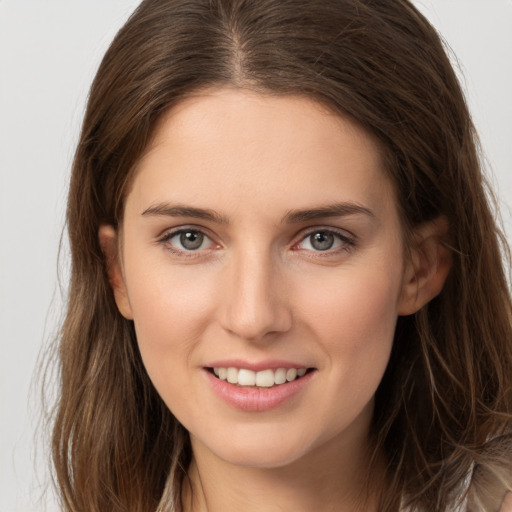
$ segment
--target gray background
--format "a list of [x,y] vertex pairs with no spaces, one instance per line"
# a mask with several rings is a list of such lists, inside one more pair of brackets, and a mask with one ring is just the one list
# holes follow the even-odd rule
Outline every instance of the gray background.
[[[0,512],[57,510],[51,494],[42,495],[48,477],[45,446],[41,425],[40,381],[35,372],[39,354],[55,334],[62,314],[62,301],[57,279],[57,254],[63,222],[68,175],[89,85],[103,52],[119,27],[139,2],[135,0],[0,0]],[[510,235],[512,191],[512,0],[416,0],[417,4],[444,36],[458,57],[471,110],[480,133],[492,181],[498,191],[503,218]],[[64,242],[60,268],[64,290],[67,270],[67,250]]]

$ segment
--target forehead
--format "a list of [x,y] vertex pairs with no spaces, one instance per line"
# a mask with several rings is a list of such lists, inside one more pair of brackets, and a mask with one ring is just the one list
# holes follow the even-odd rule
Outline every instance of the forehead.
[[330,111],[320,104],[308,98],[299,96],[272,96],[239,89],[224,88],[199,93],[186,99],[171,110],[160,120],[148,149],[138,163],[132,189],[127,199],[133,203],[136,199],[140,209],[148,202],[188,200],[202,207],[218,209],[220,201],[225,208],[245,209],[254,206],[256,211],[268,213],[276,209],[316,206],[320,203],[330,203],[348,201],[372,204],[376,208],[386,208],[390,201],[394,203],[393,188],[383,166],[382,152],[377,141],[354,122]]

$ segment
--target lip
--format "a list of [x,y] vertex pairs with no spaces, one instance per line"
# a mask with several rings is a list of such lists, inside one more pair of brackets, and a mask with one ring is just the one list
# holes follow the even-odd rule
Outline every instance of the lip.
[[[247,412],[260,412],[269,411],[278,407],[284,404],[300,394],[302,390],[306,387],[316,373],[316,371],[309,372],[299,379],[269,388],[244,387],[235,385],[219,379],[211,372],[209,368],[205,367],[203,373],[210,387],[217,396],[230,406],[236,409]],[[261,368],[260,364],[250,367],[245,365],[238,366],[234,364],[223,366],[225,362],[218,367],[234,367],[252,369],[255,367]],[[301,364],[297,367],[289,364],[286,366],[282,365],[275,368],[305,368]],[[261,369],[269,369],[273,367],[266,366]]]

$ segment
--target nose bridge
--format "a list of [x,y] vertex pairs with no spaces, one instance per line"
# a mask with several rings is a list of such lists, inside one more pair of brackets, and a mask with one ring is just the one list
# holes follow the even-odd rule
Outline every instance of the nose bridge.
[[283,288],[283,273],[277,257],[273,257],[272,250],[264,250],[248,245],[237,250],[233,255],[229,266],[226,287],[224,291],[224,305],[223,320],[224,328],[241,338],[249,340],[256,340],[264,338],[267,334],[287,331],[291,326],[291,312],[287,303]]

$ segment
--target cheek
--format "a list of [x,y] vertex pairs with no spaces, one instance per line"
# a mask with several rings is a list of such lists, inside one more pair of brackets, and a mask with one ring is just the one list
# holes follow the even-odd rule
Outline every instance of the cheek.
[[215,295],[210,281],[196,269],[184,267],[178,271],[171,265],[160,262],[156,263],[146,258],[144,266],[139,264],[140,258],[133,256],[125,264],[128,294],[133,314],[138,344],[145,367],[157,388],[159,382],[167,382],[174,376],[178,377],[191,363],[191,353],[201,337],[211,315],[212,299]]
[[397,318],[397,304],[400,288],[400,275],[366,270],[358,271],[354,268],[330,279],[320,294],[303,294],[302,312],[305,323],[313,332],[313,337],[326,355],[326,364],[338,385],[353,394],[354,401],[359,397],[363,401],[371,397],[379,384],[388,362],[393,341]]
[[369,342],[374,338],[382,339],[393,333],[397,317],[397,307],[400,288],[399,283],[399,276],[395,277],[376,272],[352,272],[348,270],[331,277],[325,281],[320,293],[308,293],[305,289],[301,294],[303,298],[302,312],[312,320],[308,323],[315,325],[324,332],[326,339],[338,339],[337,346],[348,348],[357,342],[362,343]]

